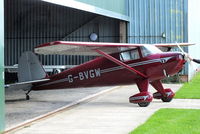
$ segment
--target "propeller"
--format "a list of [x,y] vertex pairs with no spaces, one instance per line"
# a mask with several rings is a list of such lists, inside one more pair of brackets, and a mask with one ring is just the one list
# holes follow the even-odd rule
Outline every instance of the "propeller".
[[192,58],[190,57],[188,53],[187,53],[182,49],[178,43],[176,43],[181,52],[184,57],[185,60],[190,64],[191,64]]
[[184,51],[180,46],[178,43],[176,43],[181,52],[184,57],[184,58],[189,64],[192,70],[194,70],[194,67],[191,61],[194,61],[192,60],[193,58],[189,56],[189,54]]

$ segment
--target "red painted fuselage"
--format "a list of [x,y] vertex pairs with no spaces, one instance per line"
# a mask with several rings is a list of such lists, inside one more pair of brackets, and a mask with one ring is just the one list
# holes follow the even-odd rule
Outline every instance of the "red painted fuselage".
[[[134,84],[137,80],[144,79],[140,76],[113,62],[104,57],[99,57],[95,59],[65,71],[59,74],[53,75],[48,77],[50,80],[46,82],[36,83],[38,84],[33,85],[32,90],[40,90],[57,89],[70,88],[83,87],[106,86],[122,85],[129,84]],[[165,52],[161,53],[152,54],[143,57],[141,53],[138,59],[124,61],[122,62],[138,71],[147,76],[147,79],[151,82],[162,79],[169,75],[173,75],[178,72],[182,69],[185,62],[181,53],[175,52]],[[121,61],[120,53],[116,53],[111,55],[113,57]]]

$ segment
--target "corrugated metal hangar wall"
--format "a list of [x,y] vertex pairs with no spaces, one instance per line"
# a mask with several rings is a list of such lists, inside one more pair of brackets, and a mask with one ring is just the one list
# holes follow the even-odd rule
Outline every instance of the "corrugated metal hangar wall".
[[[149,44],[158,43],[169,43],[182,42],[186,42],[188,41],[187,30],[187,0],[129,0],[129,13],[130,21],[128,27],[129,32],[127,33],[129,34],[128,39],[130,43],[151,43]],[[188,66],[186,65],[187,66],[183,69],[182,74],[187,74],[188,72]],[[183,48],[186,50],[187,52],[187,48]]]
[[[18,59],[23,51],[33,51],[33,48],[38,45],[47,42],[59,40],[76,41],[90,41],[89,36],[91,33],[96,32],[99,37],[97,41],[102,42],[119,42],[119,20],[101,16],[95,14],[74,9],[66,7],[48,3],[38,0],[6,0],[5,3],[5,61],[5,65],[13,65],[18,63]],[[39,57],[43,65],[69,65],[80,64],[91,59],[93,57],[85,56],[54,56],[51,55],[47,56],[39,56]]]
[[129,0],[129,14],[130,20],[129,31],[129,40],[130,42],[139,43],[158,43],[179,42],[183,42],[187,41],[187,35],[186,37],[187,29],[187,9],[186,11],[187,5],[187,0]]

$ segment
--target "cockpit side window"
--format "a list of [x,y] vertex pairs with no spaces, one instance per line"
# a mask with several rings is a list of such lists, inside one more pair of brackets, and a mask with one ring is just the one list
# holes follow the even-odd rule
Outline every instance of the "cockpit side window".
[[138,49],[134,49],[126,51],[120,53],[120,60],[122,61],[126,61],[138,59],[140,58],[139,54]]

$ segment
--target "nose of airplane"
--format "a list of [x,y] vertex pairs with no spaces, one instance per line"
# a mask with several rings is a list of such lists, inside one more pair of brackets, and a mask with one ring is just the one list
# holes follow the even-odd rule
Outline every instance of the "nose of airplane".
[[179,69],[183,67],[183,66],[187,61],[185,57],[186,57],[186,55],[182,53],[178,53],[177,57],[178,65],[177,66]]
[[179,56],[179,59],[183,59],[185,63],[186,62],[190,62],[192,60],[188,57],[190,56],[186,53],[181,53],[180,55],[182,56]]
[[177,60],[180,60],[186,62],[187,61],[186,56],[184,53],[176,53]]
[[178,55],[178,59],[183,60],[185,60],[185,54],[183,53],[179,53]]

